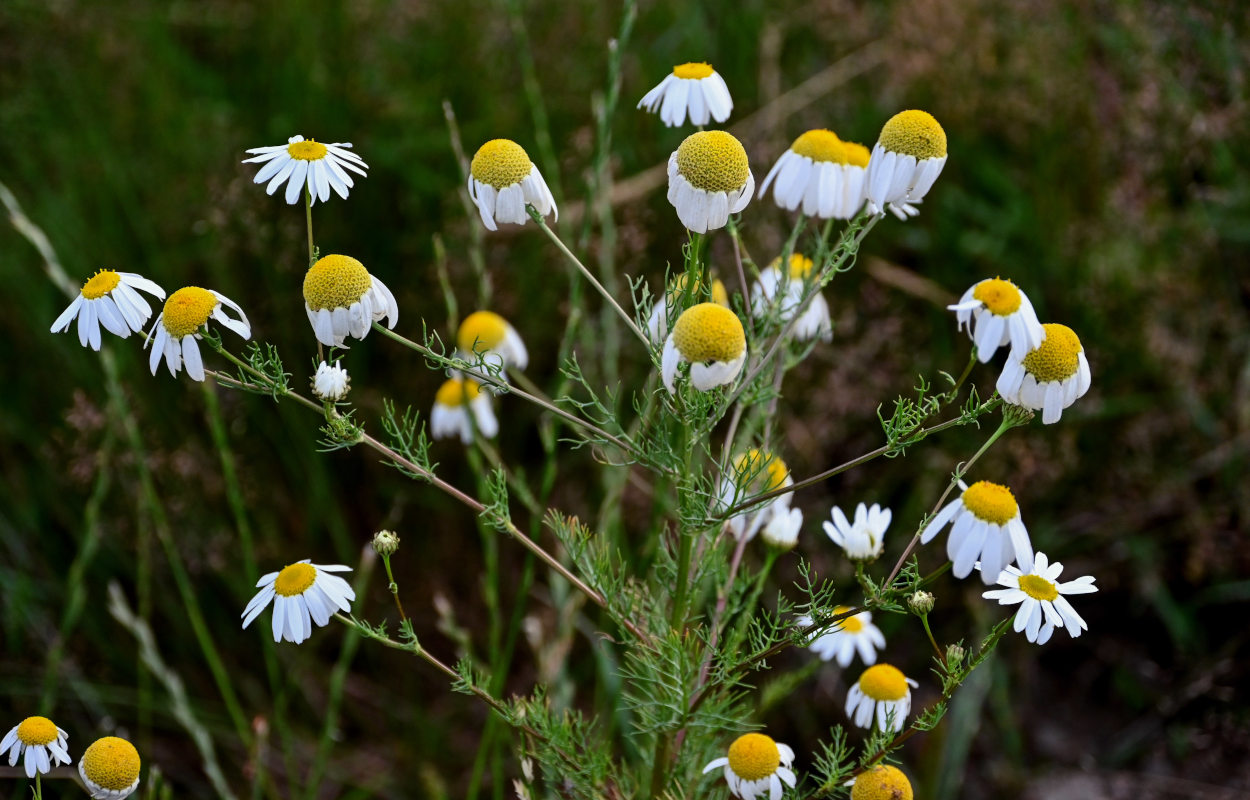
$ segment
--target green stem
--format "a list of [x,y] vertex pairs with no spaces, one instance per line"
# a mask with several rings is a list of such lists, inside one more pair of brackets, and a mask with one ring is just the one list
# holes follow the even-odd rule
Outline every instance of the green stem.
[[309,260],[308,262],[310,267],[315,263],[315,251],[311,210],[312,200],[311,192],[305,186],[305,200],[306,222]]
[[930,642],[939,660],[944,664],[946,663],[945,655],[936,642],[935,638],[931,630],[927,614],[920,615],[921,621]]

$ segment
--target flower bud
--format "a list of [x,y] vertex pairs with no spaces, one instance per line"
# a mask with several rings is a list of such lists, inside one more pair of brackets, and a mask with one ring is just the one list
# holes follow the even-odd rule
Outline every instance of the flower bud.
[[375,533],[372,541],[372,545],[375,551],[382,557],[388,557],[397,551],[400,543],[400,538],[396,533],[387,530],[383,530]]
[[958,644],[951,644],[947,646],[946,655],[946,663],[949,665],[957,665],[962,662],[966,654],[964,648]]
[[911,611],[916,614],[921,616],[926,615],[931,612],[934,606],[934,595],[925,591],[917,591],[908,597],[907,603]]
[[319,365],[311,383],[313,394],[323,401],[336,402],[345,399],[350,389],[350,379],[347,371],[339,366],[337,361],[333,367],[323,360]]

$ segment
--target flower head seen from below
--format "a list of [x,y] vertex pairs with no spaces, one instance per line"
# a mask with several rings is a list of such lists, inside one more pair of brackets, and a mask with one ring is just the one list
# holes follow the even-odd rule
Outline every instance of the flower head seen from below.
[[494,438],[498,432],[498,422],[492,410],[490,393],[482,391],[478,383],[470,379],[454,377],[444,382],[437,392],[430,417],[431,435],[435,440],[458,436],[465,445],[472,444],[475,428],[478,435],[488,438]]
[[[722,509],[727,509],[750,498],[793,485],[793,481],[786,463],[774,454],[758,449],[752,449],[733,459],[731,471],[722,478],[719,489],[719,501]],[[725,525],[737,540],[750,540],[762,529],[773,523],[775,519],[785,517],[771,535],[783,541],[789,537],[794,526],[793,536],[797,538],[797,526],[801,526],[801,512],[796,519],[790,515],[791,494],[784,493],[756,507],[730,517]]]
[[894,766],[886,764],[878,764],[863,771],[854,779],[850,794],[851,800],[913,800],[913,790],[909,780],[903,772]]
[[386,319],[387,327],[393,329],[398,320],[398,309],[395,297],[386,285],[370,274],[359,260],[346,255],[332,254],[321,258],[310,267],[304,277],[303,286],[306,313],[317,339],[321,344],[332,347],[345,347],[344,341],[349,336],[359,339],[365,338],[374,322]]
[[892,519],[892,510],[881,508],[876,502],[869,508],[862,502],[857,505],[852,523],[837,505],[831,509],[831,521],[823,522],[823,528],[831,540],[844,550],[848,558],[858,561],[871,561],[879,557],[883,550],[884,536]]
[[242,614],[242,628],[246,628],[273,601],[272,631],[275,642],[288,641],[299,644],[311,635],[312,622],[323,628],[336,611],[350,612],[350,602],[355,599],[354,590],[345,580],[330,573],[350,571],[350,567],[339,565],[315,565],[307,559],[286,566],[280,571],[264,575],[256,585],[260,590],[247,605]]
[[97,800],[123,800],[138,788],[141,763],[137,749],[127,740],[114,736],[108,736],[96,740],[84,752],[79,762],[79,773],[91,797]]
[[914,206],[922,201],[940,174],[947,160],[947,140],[945,132],[933,116],[921,110],[908,110],[895,115],[884,125],[878,140],[872,151],[865,176],[865,190],[868,212],[880,215],[888,209],[902,220],[918,213]]
[[1061,418],[1062,411],[1070,406],[1087,392],[1091,384],[1090,366],[1079,338],[1069,327],[1060,324],[1048,323],[1041,326],[1044,333],[1041,343],[1024,354],[1018,354],[1013,350],[997,382],[997,390],[1006,402],[1026,409],[1043,412],[1043,424],[1053,424]]
[[323,401],[332,402],[337,402],[345,399],[350,389],[350,377],[347,371],[340,366],[338,361],[332,366],[325,361],[321,361],[312,380],[312,390],[314,395]]
[[1042,342],[1045,333],[1027,296],[1011,281],[995,278],[980,281],[965,292],[958,303],[946,307],[956,312],[959,329],[966,327],[976,347],[979,361],[987,363],[1000,346],[1011,344],[1011,353],[1023,356]]
[[813,294],[795,324],[793,331],[794,338],[801,341],[817,338],[827,342],[832,340],[833,332],[829,305],[817,287],[811,285],[815,279],[815,265],[812,259],[795,252],[790,256],[788,269],[782,269],[780,256],[761,272],[756,282],[752,298],[752,312],[757,318],[767,315],[775,304],[779,304],[779,318],[782,323],[788,323],[798,314],[806,293],[810,290]]
[[815,129],[803,133],[777,161],[761,183],[759,197],[765,196],[771,183],[775,202],[782,209],[793,211],[802,206],[803,214],[824,219],[850,219],[858,213],[864,202],[864,182],[870,156],[868,149],[860,144],[842,141],[831,130]]
[[[197,381],[203,381],[205,376],[202,359],[197,341],[200,337],[200,330],[212,319],[247,340],[251,335],[250,324],[240,306],[218,292],[197,287],[183,287],[169,296],[161,313],[149,332],[144,346],[152,348],[149,363],[151,373],[155,375],[163,357],[173,377],[184,365],[188,376]],[[228,307],[238,315],[237,320],[226,313]]]
[[512,325],[502,315],[486,310],[479,310],[468,315],[460,324],[457,334],[458,357],[470,362],[476,362],[480,356],[487,365],[496,365],[501,369],[512,367],[523,370],[528,364],[528,352],[522,339]]
[[100,270],[83,284],[79,294],[51,325],[51,333],[65,332],[77,319],[77,331],[81,345],[98,351],[101,346],[100,325],[120,338],[126,338],[132,333],[140,332],[152,314],[151,305],[135,290],[141,290],[164,300],[167,294],[158,284],[135,273]]
[[901,731],[905,725],[905,720],[911,709],[911,687],[919,686],[916,681],[907,677],[895,667],[885,663],[872,666],[865,670],[858,681],[849,689],[845,712],[853,719],[855,726],[870,729],[874,727],[895,732]]
[[776,742],[768,735],[757,733],[748,733],[739,737],[730,745],[727,756],[717,758],[707,764],[703,770],[704,775],[718,768],[723,768],[723,774],[732,795],[745,800],[766,796],[771,800],[779,800],[783,792],[782,782],[792,788],[796,786],[796,776],[792,769],[795,754],[789,746]]
[[803,515],[801,509],[785,507],[777,509],[762,529],[760,536],[768,545],[784,552],[792,549],[796,546],[803,520]]
[[322,143],[297,135],[289,138],[288,144],[249,149],[245,152],[257,154],[241,163],[264,163],[253,180],[258,184],[268,182],[266,193],[271,195],[286,182],[285,199],[288,204],[295,204],[306,187],[311,203],[328,201],[332,188],[342,199],[347,199],[349,190],[354,184],[348,170],[366,177],[367,164],[351,150],[352,143]]
[[947,554],[953,565],[952,571],[956,578],[966,578],[978,563],[984,585],[992,585],[1004,568],[1015,560],[1024,570],[1031,570],[1033,565],[1033,550],[1027,530],[1022,521],[1018,504],[1009,487],[987,481],[977,481],[970,486],[959,480],[962,495],[942,508],[925,527],[921,534],[921,544],[928,544],[947,523],[952,526],[947,542]]
[[67,764],[71,763],[67,748],[67,733],[44,716],[33,716],[25,719],[7,732],[0,744],[0,757],[7,753],[9,766],[13,768],[21,758],[28,778],[34,778],[37,774],[46,774],[60,763]]
[[1037,552],[1032,570],[1026,573],[1012,566],[1007,567],[998,577],[997,584],[1008,588],[991,590],[983,593],[983,597],[996,600],[1002,605],[1020,604],[1013,626],[1016,632],[1024,632],[1027,639],[1040,645],[1048,641],[1056,628],[1065,628],[1073,639],[1078,637],[1088,626],[1064,596],[1097,592],[1093,576],[1083,576],[1064,583],[1057,582],[1064,566],[1059,562],[1049,563],[1045,553]]
[[[669,283],[667,290],[656,299],[648,320],[648,331],[651,341],[658,344],[666,338],[670,325],[670,313],[673,307],[680,308],[682,299],[687,295],[688,276],[682,273]],[[726,308],[730,307],[729,296],[725,285],[719,278],[713,277],[710,294],[711,301]],[[700,281],[696,279],[693,293],[694,297],[701,300],[705,298],[704,291]]]
[[727,85],[721,76],[707,63],[692,62],[678,65],[656,86],[644,95],[636,108],[645,108],[648,113],[658,113],[666,126],[673,127],[682,125],[688,116],[692,125],[708,125],[709,117],[722,124],[731,114],[733,103]]
[[554,197],[544,179],[523,148],[517,143],[507,139],[493,139],[482,145],[472,158],[467,184],[469,193],[487,229],[495,231],[499,222],[522,225],[529,219],[526,205],[533,206],[542,217],[553,215],[558,219],[558,211]]
[[[825,661],[834,660],[843,668],[848,667],[857,652],[865,666],[872,666],[877,660],[877,651],[885,647],[885,639],[881,631],[872,621],[871,612],[865,611],[844,618],[835,623],[830,631],[822,634],[812,641],[808,648]],[[837,606],[832,610],[835,617],[853,611],[849,606]],[[811,617],[802,617],[798,622],[803,628],[812,624]]]
[[694,305],[681,314],[665,341],[661,359],[661,373],[664,385],[671,394],[676,391],[675,380],[679,364],[689,362],[691,384],[700,392],[733,382],[741,372],[746,356],[746,340],[743,325],[733,311],[715,303],[706,302]]
[[700,234],[726,226],[730,214],[741,212],[750,201],[755,185],[745,150],[735,137],[723,131],[705,131],[690,134],[672,154],[668,163],[668,200],[675,208],[682,224],[691,231]]

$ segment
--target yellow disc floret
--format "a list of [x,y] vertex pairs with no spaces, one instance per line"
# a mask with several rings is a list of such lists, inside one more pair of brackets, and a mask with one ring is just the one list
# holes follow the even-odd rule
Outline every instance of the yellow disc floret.
[[496,189],[501,189],[521,182],[533,170],[533,164],[524,149],[515,142],[505,139],[495,139],[487,142],[481,146],[472,159],[470,169],[473,178]]
[[1037,600],[1053,601],[1058,597],[1059,593],[1055,584],[1038,575],[1022,575],[1019,580],[1019,588],[1027,595]]
[[471,380],[463,380],[456,378],[452,378],[443,383],[437,392],[435,400],[436,404],[448,407],[458,407],[465,405],[474,400],[480,395],[480,385]]
[[474,312],[463,320],[458,330],[457,341],[458,347],[464,352],[483,352],[498,347],[507,335],[508,324],[502,316],[493,312],[483,310]]
[[962,503],[966,509],[979,519],[993,524],[1004,525],[1018,514],[1018,505],[1011,491],[1008,487],[987,481],[978,481],[965,490],[962,496]]
[[360,300],[372,286],[372,278],[359,260],[345,255],[330,254],[321,258],[306,273],[303,285],[303,295],[308,307],[314,311],[325,309],[349,308]]
[[102,788],[114,791],[128,790],[138,780],[140,769],[140,758],[138,752],[131,743],[121,738],[109,736],[99,739],[87,748],[80,759],[80,768],[90,782]]
[[713,302],[724,307],[728,308],[730,304],[727,290],[723,282],[718,279],[713,279],[711,294]]
[[1022,301],[1022,295],[1016,286],[1010,281],[997,278],[984,280],[977,284],[973,291],[973,297],[981,301],[990,312],[999,316],[1007,316],[1018,310]]
[[40,716],[33,716],[25,719],[17,727],[17,738],[24,744],[28,746],[35,746],[46,745],[56,741],[59,736],[56,726],[50,719]]
[[766,735],[757,733],[748,733],[740,737],[731,744],[728,753],[728,767],[741,779],[747,781],[756,781],[774,774],[780,765],[780,752],[774,740]]
[[845,150],[844,143],[833,132],[826,129],[814,129],[806,132],[799,136],[792,144],[790,150],[799,155],[807,157],[816,162],[822,162],[845,163]]
[[784,485],[789,473],[788,468],[784,461],[770,453],[757,449],[752,449],[734,459],[733,466],[734,471],[741,480],[752,480],[756,484],[753,488],[756,493],[763,493],[780,488]]
[[[814,264],[812,259],[798,253],[795,253],[790,256],[789,263],[789,275],[791,279],[804,279],[812,271]],[[770,268],[779,270],[781,263],[781,257],[779,256],[770,263]]]
[[[842,631],[853,634],[863,631],[864,623],[859,619],[859,615],[853,615],[841,620],[837,624],[836,630]],[[844,614],[852,610],[849,606],[836,606],[834,609],[834,616]]]
[[279,596],[290,597],[300,595],[311,587],[315,583],[316,575],[316,569],[309,563],[300,562],[286,566],[278,575],[274,583],[274,590]]
[[861,144],[853,142],[843,142],[845,159],[844,163],[848,165],[862,168],[866,168],[870,158],[870,150],[865,146]]
[[168,333],[172,336],[178,338],[193,334],[206,323],[219,301],[213,293],[200,287],[184,287],[171,294],[164,305],[162,323]]
[[730,362],[744,353],[746,345],[745,334],[741,321],[731,310],[715,303],[706,302],[695,305],[683,312],[674,326],[672,334],[673,341],[681,355],[691,362]]
[[297,160],[310,161],[315,161],[320,160],[325,157],[327,153],[327,149],[325,145],[310,139],[288,144],[287,149],[290,157]]
[[677,150],[677,170],[693,187],[710,192],[731,192],[744,188],[750,171],[746,153],[741,143],[732,135],[723,131],[704,131],[694,133],[684,140]]
[[701,62],[691,62],[677,65],[673,69],[673,75],[680,79],[690,79],[697,80],[709,77],[713,74],[714,70],[710,64]]
[[1080,367],[1078,357],[1082,350],[1082,346],[1078,337],[1070,328],[1061,324],[1048,323],[1043,325],[1045,337],[1041,344],[1024,357],[1023,364],[1026,370],[1033,375],[1039,383],[1062,381],[1075,375]]
[[88,300],[97,299],[107,294],[117,287],[120,282],[120,276],[114,271],[101,269],[84,284],[81,290],[82,296]]
[[884,126],[879,137],[879,143],[885,150],[904,155],[912,156],[919,160],[945,157],[947,153],[947,140],[945,132],[935,118],[926,112],[918,110],[907,110],[895,115]]
[[[724,283],[719,278],[713,278],[712,282],[711,293],[712,302],[729,308],[729,297]],[[684,273],[679,275],[672,281],[669,293],[674,296],[685,294],[688,283],[688,276]],[[695,279],[695,292],[698,293],[702,287],[701,280]]]
[[857,776],[851,791],[851,800],[913,800],[913,790],[907,777],[898,769],[890,765],[876,765]]
[[868,668],[861,676],[858,683],[859,687],[869,698],[879,701],[896,701],[901,699],[907,694],[908,690],[905,676],[901,671],[889,664],[879,664]]

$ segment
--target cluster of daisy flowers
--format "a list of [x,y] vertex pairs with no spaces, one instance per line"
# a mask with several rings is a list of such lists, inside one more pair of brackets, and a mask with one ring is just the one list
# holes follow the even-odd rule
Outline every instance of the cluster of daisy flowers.
[[[459,437],[465,446],[473,442],[475,436],[494,438],[500,428],[493,410],[491,392],[471,376],[452,373],[437,390],[430,417],[431,433],[435,439]],[[497,370],[500,380],[506,380],[508,369],[524,369],[528,364],[528,352],[522,339],[513,326],[501,315],[487,310],[479,310],[470,314],[460,323],[456,338],[458,358],[492,371]]]
[[[136,790],[140,781],[141,760],[135,747],[127,740],[114,736],[106,736],[98,739],[85,749],[78,762],[78,772],[90,796],[99,800],[123,800]],[[0,758],[7,754],[10,768],[22,761],[26,777],[32,779],[48,774],[60,765],[72,764],[73,760],[69,753],[68,734],[46,716],[30,716],[10,729],[0,742]]]

